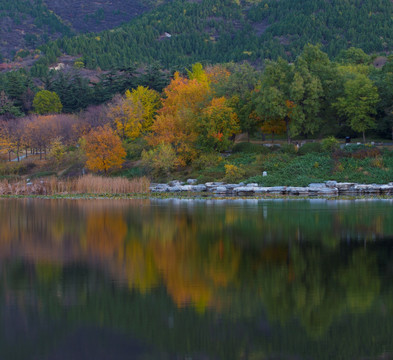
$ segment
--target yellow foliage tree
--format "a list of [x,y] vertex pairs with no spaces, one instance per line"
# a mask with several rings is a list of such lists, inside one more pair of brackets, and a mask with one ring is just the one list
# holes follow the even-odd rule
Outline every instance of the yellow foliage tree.
[[124,97],[116,97],[112,104],[108,107],[107,117],[111,120],[115,127],[118,135],[120,136],[122,140],[129,139],[133,139],[137,138],[140,134],[142,130],[142,125],[144,118],[144,109],[142,103],[139,101],[134,101],[129,91],[127,91]]
[[106,173],[110,170],[120,168],[124,161],[126,154],[126,152],[123,147],[120,139],[108,125],[103,127],[99,127],[90,131],[88,135],[84,137],[84,148],[87,159],[86,164],[89,169],[93,171],[103,171]]
[[135,104],[140,104],[143,109],[142,119],[143,117],[142,126],[142,132],[146,132],[150,130],[155,116],[158,110],[162,105],[159,93],[156,91],[143,86],[138,86],[137,88],[132,90],[131,93],[128,89],[125,95],[127,99],[131,100]]

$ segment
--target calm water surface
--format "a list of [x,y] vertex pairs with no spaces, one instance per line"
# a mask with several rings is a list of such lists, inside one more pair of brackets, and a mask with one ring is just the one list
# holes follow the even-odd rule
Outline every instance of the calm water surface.
[[198,201],[182,200],[49,200],[17,199],[0,201],[0,359],[93,360],[122,359],[226,360],[237,359],[393,359],[393,201],[273,200]]

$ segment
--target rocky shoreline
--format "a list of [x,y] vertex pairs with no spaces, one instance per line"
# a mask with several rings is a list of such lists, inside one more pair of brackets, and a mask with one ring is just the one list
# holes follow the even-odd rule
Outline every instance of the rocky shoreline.
[[271,194],[283,195],[320,196],[351,195],[393,195],[393,182],[386,184],[362,184],[346,182],[327,181],[323,183],[312,183],[305,187],[282,186],[266,187],[262,187],[255,183],[246,184],[242,183],[236,184],[226,184],[222,182],[210,182],[203,184],[197,184],[196,179],[189,179],[186,183],[176,180],[172,181],[167,184],[151,184],[150,191],[154,193],[173,193],[186,192],[199,193],[203,192],[231,196],[239,196]]

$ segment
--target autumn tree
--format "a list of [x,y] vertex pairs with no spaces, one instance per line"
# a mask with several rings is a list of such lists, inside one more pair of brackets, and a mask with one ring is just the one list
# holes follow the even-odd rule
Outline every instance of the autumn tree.
[[255,132],[260,124],[260,118],[255,116],[255,105],[252,101],[252,95],[258,83],[258,72],[250,65],[246,63],[242,64],[230,64],[225,66],[219,65],[207,70],[213,92],[216,97],[225,96],[229,101],[230,106],[233,108],[239,120],[239,124],[242,132],[247,133],[248,137]]
[[137,138],[140,134],[142,129],[142,125],[144,112],[143,107],[141,102],[137,101],[136,102],[131,98],[131,94],[128,90],[124,96],[116,96],[109,106],[107,113],[107,117],[110,119],[114,126],[118,135],[119,135],[122,140],[131,139],[131,140]]
[[279,135],[285,133],[286,129],[286,124],[284,119],[277,119],[265,118],[261,125],[261,129],[263,133],[267,134],[271,134],[272,143],[274,143],[274,137],[275,135]]
[[[151,128],[152,133],[146,138],[150,145],[157,146],[162,143],[171,144],[175,151],[177,156],[177,164],[183,166],[196,157],[197,153],[196,146],[196,142],[198,138],[197,125],[198,120],[202,112],[204,105],[208,103],[210,95],[210,89],[209,82],[204,80],[205,77],[198,73],[199,69],[195,69],[196,73],[191,73],[192,79],[183,77],[176,73],[170,84],[164,90],[163,107],[159,110]],[[204,79],[199,82],[198,78]]]
[[131,91],[127,91],[125,95],[127,99],[131,99],[134,104],[140,104],[143,110],[142,119],[142,132],[146,132],[150,130],[155,116],[158,110],[161,106],[161,99],[159,93],[156,91],[143,86],[139,86]]
[[62,105],[59,96],[54,92],[46,90],[40,90],[35,96],[33,101],[33,105],[35,112],[39,114],[60,113],[62,109]]
[[0,122],[0,145],[6,149],[8,153],[9,159],[11,162],[11,153],[15,153],[19,162],[20,158],[20,152],[23,148],[24,137],[24,133],[26,125],[26,119],[18,118],[5,121]]
[[237,116],[233,109],[229,106],[227,100],[223,97],[218,98],[213,98],[211,102],[202,110],[202,114],[198,123],[199,141],[202,145],[210,149],[221,151],[226,150],[229,146],[231,142],[229,137],[241,131],[240,130]]
[[126,154],[119,137],[108,125],[91,130],[84,138],[83,145],[87,159],[86,164],[89,169],[93,171],[103,171],[106,173],[111,170],[120,168],[124,161]]

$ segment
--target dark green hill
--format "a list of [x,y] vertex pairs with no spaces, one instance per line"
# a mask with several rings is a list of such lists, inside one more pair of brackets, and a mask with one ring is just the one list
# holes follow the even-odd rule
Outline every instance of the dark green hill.
[[247,3],[239,4],[232,0],[207,0],[195,1],[175,0],[146,13],[127,24],[113,30],[61,39],[42,49],[52,54],[64,53],[76,56],[82,56],[86,67],[105,69],[128,66],[138,63],[147,63],[158,60],[164,67],[185,66],[198,61],[210,63],[249,60],[256,63],[266,58],[274,59],[279,56],[292,60],[298,55],[306,43],[322,43],[322,50],[335,57],[341,50],[352,46],[362,48],[366,53],[381,52],[390,52],[393,48],[393,3],[389,0],[333,0],[329,1],[321,0],[264,0],[257,4]]

